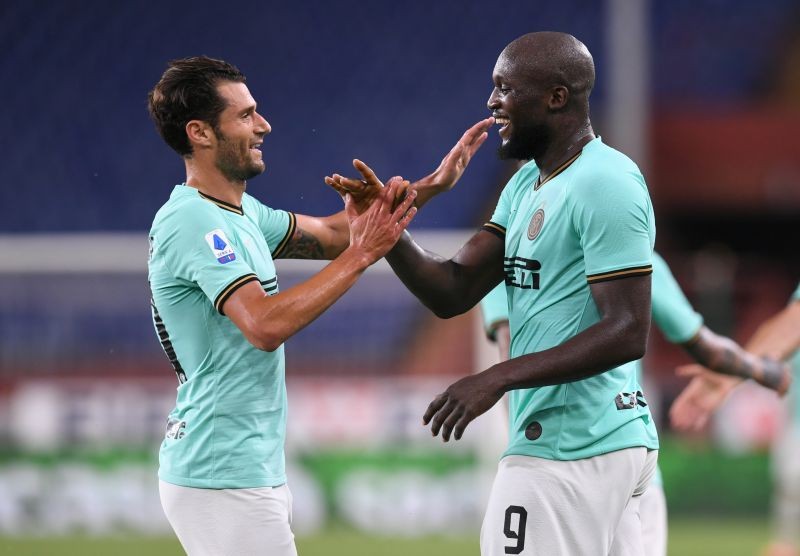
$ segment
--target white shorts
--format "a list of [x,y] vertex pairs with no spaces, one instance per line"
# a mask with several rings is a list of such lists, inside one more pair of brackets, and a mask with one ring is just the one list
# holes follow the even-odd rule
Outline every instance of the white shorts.
[[657,452],[638,447],[625,449],[582,460],[561,461],[525,456],[507,456],[500,461],[481,531],[481,556],[505,556],[509,554],[528,556],[549,556],[564,555],[575,556],[630,555],[641,556],[641,524],[639,520],[639,497],[646,489],[657,464]]
[[775,540],[792,545],[800,544],[800,428],[796,425],[788,425],[773,446],[771,463],[774,486],[773,497],[773,535]]
[[159,481],[161,503],[167,518],[188,556],[298,556],[291,527],[292,496],[287,486],[239,489],[209,489],[185,487]]
[[651,483],[640,499],[640,513],[642,532],[643,556],[667,556],[667,507],[663,487],[659,484]]

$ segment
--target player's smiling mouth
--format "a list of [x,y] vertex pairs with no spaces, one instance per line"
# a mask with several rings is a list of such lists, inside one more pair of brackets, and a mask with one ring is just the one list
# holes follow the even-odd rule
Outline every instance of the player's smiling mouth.
[[498,133],[502,136],[507,132],[510,125],[510,118],[501,116],[494,115],[495,123],[500,126]]

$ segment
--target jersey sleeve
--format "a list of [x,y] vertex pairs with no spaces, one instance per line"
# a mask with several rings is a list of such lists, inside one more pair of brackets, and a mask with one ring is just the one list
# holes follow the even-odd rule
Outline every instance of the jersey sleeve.
[[569,199],[572,210],[572,221],[583,251],[587,281],[591,283],[649,274],[653,271],[651,257],[655,234],[655,226],[651,203],[641,174],[630,171],[606,172],[584,175],[570,184]]
[[237,251],[239,247],[232,244],[226,222],[213,205],[204,201],[188,207],[180,213],[180,220],[177,213],[173,215],[175,219],[163,234],[155,237],[155,247],[160,250],[162,259],[174,276],[178,279],[197,284],[220,313],[225,302],[238,288],[251,281],[258,281],[258,277]]
[[271,208],[261,203],[255,199],[251,198],[253,207],[256,214],[257,223],[269,246],[271,254],[274,259],[280,258],[282,253],[284,252],[296,229],[296,218],[295,214],[290,212]]
[[652,298],[652,316],[654,322],[670,342],[680,344],[688,342],[694,338],[703,324],[703,317],[695,311],[679,286],[666,262],[657,253],[653,253]]
[[793,294],[791,299],[793,300],[791,301],[800,301],[800,284],[798,284],[798,287]]
[[488,338],[494,342],[495,329],[496,325],[504,321],[508,321],[508,307],[506,290],[505,285],[501,282],[481,300],[480,307],[483,319],[484,329]]

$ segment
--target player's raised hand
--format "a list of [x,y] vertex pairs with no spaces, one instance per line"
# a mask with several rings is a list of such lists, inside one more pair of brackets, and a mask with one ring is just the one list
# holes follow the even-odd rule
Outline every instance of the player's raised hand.
[[412,220],[417,210],[413,205],[416,195],[416,191],[410,191],[403,201],[396,205],[394,201],[399,190],[404,190],[408,188],[408,182],[399,177],[390,179],[386,187],[381,189],[370,205],[360,213],[351,193],[344,193],[345,209],[348,220],[350,232],[350,248],[360,250],[367,255],[370,265],[381,258],[393,247]]
[[[437,188],[439,192],[452,189],[463,174],[473,156],[488,137],[488,130],[494,123],[494,118],[490,117],[476,123],[465,132],[459,140],[443,159],[437,169],[432,173],[431,186]],[[414,187],[423,188],[422,183],[418,186],[415,182]]]
[[454,440],[459,440],[470,422],[493,406],[502,396],[504,392],[494,384],[493,377],[488,371],[463,378],[449,386],[445,392],[437,396],[429,405],[423,417],[423,424],[431,424],[431,432],[435,437],[441,432],[441,436],[444,442],[449,441],[452,433]]
[[691,377],[691,381],[678,396],[674,401],[669,412],[671,424],[677,429],[687,431],[699,431],[705,426],[710,417],[723,402],[734,388],[741,382],[740,378],[724,375],[711,371],[700,365],[691,364],[678,367],[676,371],[677,376]]
[[[354,208],[361,214],[372,204],[384,188],[384,184],[377,177],[373,170],[366,164],[360,160],[354,158],[353,165],[362,178],[350,178],[335,174],[324,178],[325,183],[334,189],[343,197],[349,194],[353,203]],[[394,206],[404,199],[410,183],[402,181],[395,195]],[[393,177],[392,180],[401,179],[398,177]]]

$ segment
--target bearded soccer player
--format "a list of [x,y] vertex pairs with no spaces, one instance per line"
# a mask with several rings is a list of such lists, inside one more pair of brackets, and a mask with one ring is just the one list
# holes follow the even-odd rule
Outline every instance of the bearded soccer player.
[[[730,339],[714,334],[704,325],[702,316],[693,309],[674,277],[668,265],[659,254],[654,252],[652,282],[652,319],[670,342],[681,345],[699,363],[714,366],[719,373],[756,379],[766,386],[784,394],[791,381],[789,367],[769,358],[752,356]],[[643,555],[648,556],[665,556],[667,552],[667,509],[660,472],[658,468],[651,482],[641,499],[640,508],[640,517],[642,529]],[[508,309],[505,297],[505,288],[500,285],[493,290],[480,302],[485,330],[489,339],[498,343],[501,359],[509,357],[502,350],[503,337],[508,325]]]
[[[191,555],[256,554],[291,556],[297,554],[290,524],[292,503],[284,468],[284,442],[287,410],[283,342],[320,315],[355,283],[361,274],[393,246],[416,212],[411,203],[420,202],[437,190],[450,188],[486,136],[489,120],[477,124],[466,133],[438,168],[398,204],[396,199],[407,185],[395,179],[384,189],[375,189],[361,195],[358,207],[349,195],[345,201],[345,211],[321,219],[269,208],[245,192],[247,181],[265,170],[261,147],[271,127],[260,113],[239,69],[223,61],[202,56],[173,61],[149,95],[149,111],[163,140],[183,158],[187,181],[174,187],[169,199],[157,213],[150,231],[149,279],[152,293],[152,313],[157,333],[179,379],[176,405],[170,416],[160,452],[159,486],[163,508],[184,549]],[[332,259],[330,264],[306,281],[281,292],[273,260],[280,257]]]
[[[655,428],[637,377],[635,361],[644,355],[650,321],[650,280],[655,224],[647,187],[636,164],[595,136],[589,117],[589,96],[595,80],[594,64],[588,49],[574,37],[558,32],[524,34],[501,52],[493,71],[494,88],[487,104],[500,128],[502,158],[529,160],[507,183],[491,220],[449,261],[422,249],[406,234],[386,257],[396,274],[417,297],[440,317],[450,317],[470,310],[499,282],[505,279],[511,329],[511,359],[456,382],[433,400],[422,419],[436,436],[461,438],[469,422],[494,405],[505,392],[510,392],[510,442],[498,468],[481,533],[482,556],[557,554],[584,555],[642,553],[637,503],[655,470],[658,444]],[[354,181],[334,175],[327,181],[340,191],[357,191]],[[375,176],[362,167],[363,182],[370,184]]]

